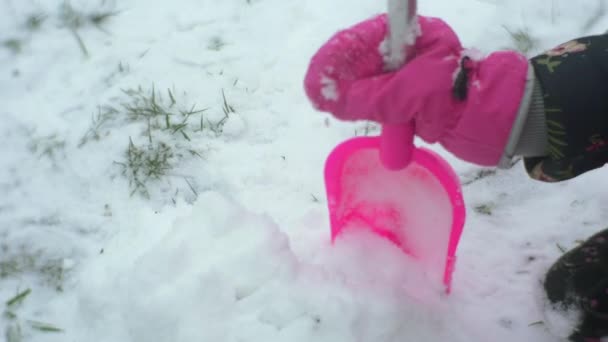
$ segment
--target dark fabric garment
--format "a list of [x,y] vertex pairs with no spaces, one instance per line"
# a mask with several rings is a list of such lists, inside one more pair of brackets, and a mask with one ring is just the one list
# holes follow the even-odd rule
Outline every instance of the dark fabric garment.
[[535,74],[543,92],[548,131],[549,156],[524,158],[524,164],[531,177],[545,181],[555,182],[570,179],[589,171],[601,167],[608,162],[608,35],[600,35],[580,38],[561,45],[554,49],[531,59]]
[[570,337],[570,341],[581,342],[596,341],[603,337],[608,338],[608,229],[593,236],[576,248],[563,255],[549,270],[544,281],[544,287],[549,301],[558,309],[573,309],[582,311],[581,319],[576,329]]

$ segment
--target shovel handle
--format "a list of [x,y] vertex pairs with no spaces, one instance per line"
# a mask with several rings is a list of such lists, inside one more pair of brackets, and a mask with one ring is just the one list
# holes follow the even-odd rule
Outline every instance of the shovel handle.
[[414,149],[413,139],[414,137],[414,128],[413,124],[383,124],[380,140],[380,156],[384,165],[387,169],[397,171],[407,167],[411,160]]
[[[387,65],[389,69],[395,70],[402,66],[413,53],[412,48],[415,41],[415,32],[414,28],[416,15],[417,4],[417,0],[388,0],[389,50]],[[383,124],[380,140],[380,157],[385,167],[391,170],[399,170],[407,167],[411,160],[414,147],[413,141],[414,135],[414,124],[412,122],[401,124]]]

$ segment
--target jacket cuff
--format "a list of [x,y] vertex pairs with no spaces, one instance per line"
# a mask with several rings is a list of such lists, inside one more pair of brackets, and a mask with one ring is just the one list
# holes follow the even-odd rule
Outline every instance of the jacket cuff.
[[544,103],[543,100],[543,93],[538,81],[535,83],[526,122],[521,135],[514,151],[514,154],[523,157],[535,157],[547,155],[548,145],[548,136]]
[[547,130],[542,89],[534,73],[533,67],[529,65],[525,88],[517,115],[512,126],[510,135],[502,156],[497,166],[499,168],[504,169],[511,168],[514,156],[530,157],[546,155],[547,145]]

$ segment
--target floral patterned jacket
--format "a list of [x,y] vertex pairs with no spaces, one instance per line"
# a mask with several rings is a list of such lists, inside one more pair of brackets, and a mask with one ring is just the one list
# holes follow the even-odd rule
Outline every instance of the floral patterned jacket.
[[567,180],[601,167],[608,162],[608,34],[584,37],[564,43],[531,59],[537,79],[542,89],[548,136],[548,156],[542,157],[524,158],[525,166],[531,177],[542,181],[555,182]]

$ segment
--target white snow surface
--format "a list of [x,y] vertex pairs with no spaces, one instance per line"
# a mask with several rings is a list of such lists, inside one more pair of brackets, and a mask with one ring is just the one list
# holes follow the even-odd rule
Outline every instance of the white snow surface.
[[[85,58],[73,34],[58,24],[58,7],[64,1],[2,0],[0,14],[0,43],[0,71],[0,156],[0,336],[17,341],[220,341],[224,342],[311,341],[326,342],[457,341],[470,342],[557,341],[547,330],[539,285],[547,268],[561,255],[560,247],[569,249],[608,223],[606,170],[601,169],[562,184],[542,184],[528,179],[521,165],[479,179],[481,168],[458,160],[437,146],[429,146],[447,159],[461,178],[468,215],[459,249],[452,294],[422,299],[409,297],[401,285],[416,277],[416,269],[395,246],[366,232],[348,234],[331,246],[323,180],[324,159],[336,145],[361,131],[364,124],[339,122],[314,110],[301,89],[309,58],[334,32],[385,10],[385,2],[366,0],[175,0],[122,0],[114,5],[118,13],[101,26],[84,25],[77,30],[90,55]],[[200,158],[184,158],[163,180],[150,184],[150,198],[134,195],[120,169],[130,137],[136,144],[146,140],[140,126],[123,120],[104,127],[99,138],[80,144],[100,106],[120,104],[125,98],[122,89],[153,86],[160,91],[174,88],[178,102],[205,108],[204,119],[211,123],[223,122],[223,133],[202,132],[187,139],[171,135],[200,154]],[[562,0],[426,0],[419,3],[419,13],[442,18],[455,28],[465,46],[487,51],[514,46],[507,31],[526,30],[536,41],[534,54],[581,35],[605,32],[608,19],[590,20],[599,9],[596,1],[577,2]],[[109,1],[70,1],[73,7],[86,13],[110,6]],[[39,30],[31,33],[22,25],[32,12],[48,15]],[[19,305],[3,304],[28,288],[32,291]],[[60,328],[60,332],[43,331],[34,321]],[[222,89],[232,110],[225,119]],[[11,51],[13,38],[22,42],[18,54]]]

